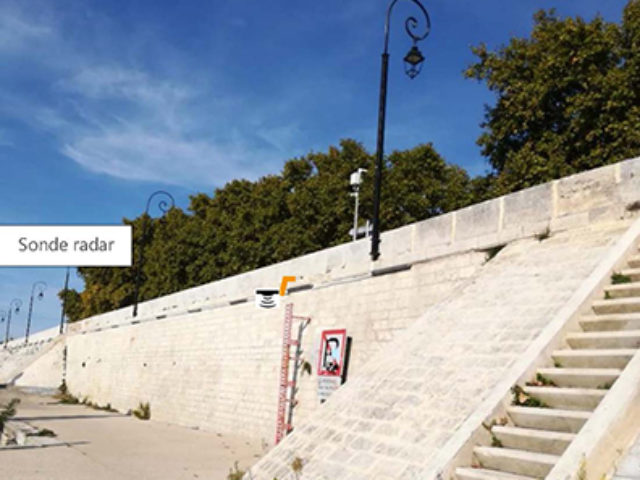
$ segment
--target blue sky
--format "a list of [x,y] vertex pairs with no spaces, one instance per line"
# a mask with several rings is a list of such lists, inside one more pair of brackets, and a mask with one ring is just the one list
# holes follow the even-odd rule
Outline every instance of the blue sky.
[[[387,0],[259,1],[163,1],[0,0],[0,224],[113,224],[140,214],[150,193],[159,188],[170,190],[180,206],[187,207],[189,194],[208,192],[234,178],[255,178],[280,171],[285,160],[313,151],[324,151],[344,137],[356,138],[373,151],[375,140],[380,57]],[[474,60],[469,47],[485,41],[492,48],[530,32],[533,13],[540,8],[557,7],[559,14],[592,17],[598,12],[611,21],[619,21],[625,1],[504,1],[439,0],[425,3],[432,17],[432,33],[420,46],[427,60],[421,75],[412,81],[404,75],[401,59],[411,45],[403,26],[404,17],[415,12],[409,2],[398,2],[392,21],[386,150],[408,148],[430,140],[447,161],[461,165],[472,174],[482,174],[488,167],[475,144],[485,104],[493,100],[484,86],[461,76],[464,68]],[[43,279],[50,285],[44,300],[35,304],[33,320],[35,331],[58,323],[60,306],[55,294],[64,282],[64,268],[0,268],[0,310],[14,297],[21,297],[27,306],[32,282]],[[26,309],[14,321],[16,337],[24,332]],[[72,274],[72,287],[81,288],[81,282]]]

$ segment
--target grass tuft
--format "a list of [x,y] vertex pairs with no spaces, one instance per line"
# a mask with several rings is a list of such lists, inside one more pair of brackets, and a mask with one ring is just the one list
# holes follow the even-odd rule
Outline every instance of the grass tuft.
[[614,272],[611,276],[611,282],[613,285],[620,284],[624,284],[631,283],[632,281],[631,277],[627,275],[624,275],[620,273]]
[[236,461],[233,468],[232,469],[231,468],[227,477],[227,480],[242,480],[243,477],[245,473],[246,472],[240,469],[239,470],[238,462]]
[[150,405],[148,402],[144,403],[140,402],[139,407],[132,412],[135,417],[142,420],[146,420],[150,419],[151,415],[150,410]]

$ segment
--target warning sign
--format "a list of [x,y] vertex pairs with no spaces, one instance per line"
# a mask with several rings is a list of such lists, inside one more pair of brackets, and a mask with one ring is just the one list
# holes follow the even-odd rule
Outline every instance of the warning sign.
[[317,372],[318,376],[341,377],[344,370],[344,363],[347,337],[346,334],[346,329],[340,329],[336,330],[326,330],[322,332],[319,360]]

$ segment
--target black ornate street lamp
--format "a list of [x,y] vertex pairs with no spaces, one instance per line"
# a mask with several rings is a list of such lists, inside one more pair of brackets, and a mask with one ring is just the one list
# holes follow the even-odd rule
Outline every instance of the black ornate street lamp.
[[30,299],[27,321],[25,337],[25,344],[28,343],[33,307],[33,303],[36,290],[38,291],[37,296],[38,300],[42,300],[44,296],[44,292],[47,286],[45,282],[41,281],[33,283]]
[[162,216],[175,206],[175,202],[173,196],[167,192],[162,190],[152,193],[148,199],[143,220],[143,229],[142,234],[139,240],[139,245],[138,258],[136,272],[134,296],[133,311],[133,317],[137,317],[140,284],[141,280],[141,276],[144,260],[144,256],[143,252],[148,232],[148,223],[149,211],[152,202],[155,197],[165,197],[159,200],[158,205],[158,209],[162,212]]
[[[388,8],[385,25],[384,50],[382,56],[382,64],[378,119],[376,159],[376,167],[374,181],[374,202],[372,240],[370,255],[374,261],[379,257],[380,231],[380,206],[382,171],[383,165],[387,88],[389,54],[388,52],[390,19],[393,7],[399,0],[393,0]],[[425,39],[429,35],[431,26],[429,14],[423,5],[417,0],[409,0],[418,7],[424,16],[426,22],[424,31],[420,36],[414,32],[418,27],[418,20],[412,15],[405,20],[405,29],[413,42],[413,46],[404,58],[405,71],[410,78],[415,78],[420,72],[425,59],[417,46],[418,42]]]
[[59,334],[62,335],[64,328],[64,322],[66,311],[66,302],[68,290],[69,277],[70,273],[70,267],[67,267],[66,270],[65,282],[63,292],[61,312],[60,324],[59,327]]
[[7,320],[6,332],[5,337],[4,348],[7,348],[10,332],[10,327],[12,312],[15,308],[15,313],[18,314],[22,305],[22,300],[15,298],[10,302],[8,311]]

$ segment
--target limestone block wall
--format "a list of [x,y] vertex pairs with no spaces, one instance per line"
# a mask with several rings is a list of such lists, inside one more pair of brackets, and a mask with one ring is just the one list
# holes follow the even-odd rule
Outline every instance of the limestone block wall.
[[[567,268],[577,265],[577,274],[556,269],[548,262],[563,261],[560,246],[551,257],[541,256],[515,276],[506,277],[514,288],[529,281],[528,274],[543,278],[550,289],[558,279],[544,276],[553,273],[569,280],[560,292],[549,290],[537,302],[551,298],[550,310],[566,295],[601,251],[634,214],[627,207],[640,199],[640,158],[552,182],[382,234],[382,257],[376,262],[369,261],[369,241],[352,242],[240,275],[142,303],[135,320],[127,308],[99,315],[69,326],[65,339],[68,351],[67,380],[71,393],[124,410],[136,407],[139,402],[151,402],[152,418],[216,431],[240,433],[270,443],[274,434],[278,373],[280,359],[283,312],[258,310],[252,303],[255,288],[277,288],[283,275],[297,275],[296,289],[283,300],[294,302],[297,315],[310,315],[313,320],[303,339],[306,355],[313,363],[320,330],[327,327],[346,327],[353,341],[348,390],[363,377],[372,385],[393,387],[397,378],[367,366],[373,357],[397,364],[398,336],[408,328],[418,328],[415,321],[423,314],[457,299],[467,298],[464,308],[473,313],[476,307],[490,317],[479,291],[491,284],[494,261],[485,264],[487,248],[509,244],[497,258],[507,258],[513,248],[524,259],[522,245],[535,250],[564,241],[570,252],[583,247],[572,238],[586,238],[584,258],[567,257]],[[467,336],[462,309],[438,323],[420,321],[426,351],[444,334]],[[516,334],[516,341],[508,341],[506,329],[499,343],[514,344],[500,360],[476,359],[487,364],[477,373],[487,378],[497,373],[516,349],[530,341],[543,319],[538,310],[534,317],[524,316],[532,322],[531,329]],[[295,425],[303,425],[318,408],[315,376],[302,378]],[[549,232],[556,243],[537,243],[533,236]],[[443,372],[454,375],[459,364],[449,364]],[[496,291],[492,300],[496,305],[505,300]],[[453,351],[465,356],[461,346],[452,344]],[[482,340],[489,333],[471,330]],[[611,233],[591,236],[592,229]],[[516,326],[523,315],[509,318]],[[415,381],[407,377],[407,388]]]
[[44,345],[36,356],[32,357],[31,361],[26,366],[15,381],[15,385],[22,387],[35,387],[43,389],[55,390],[59,387],[63,379],[64,353],[65,344],[64,338],[58,337],[51,342]]
[[559,232],[542,241],[532,238],[512,242],[480,270],[462,291],[428,308],[422,316],[376,355],[303,424],[252,468],[250,478],[257,480],[287,480],[296,478],[290,467],[292,460],[298,456],[305,462],[301,479],[433,479],[437,477],[440,451],[445,449],[467,417],[477,409],[518,359],[594,270],[630,224],[624,220]]
[[[70,390],[79,397],[87,397],[100,404],[108,404],[125,411],[147,401],[151,404],[152,418],[220,432],[236,432],[267,443],[273,442],[277,405],[277,390],[282,342],[283,310],[258,310],[252,302],[233,306],[88,333],[68,336],[67,382]],[[312,316],[312,321],[304,336],[304,348],[315,372],[315,353],[321,329],[345,326],[353,340],[350,374],[356,375],[364,364],[429,306],[446,298],[458,289],[484,265],[486,255],[482,252],[470,252],[413,266],[410,270],[348,282],[289,295],[285,300],[293,302],[295,314]],[[299,384],[299,401],[295,421],[300,422],[318,406],[316,377],[303,376]]]
[[[15,339],[9,342],[6,348],[0,347],[0,384],[5,384],[11,382],[19,375],[45,351],[50,347],[55,340],[59,332],[58,326],[35,333],[30,338],[28,343],[25,343],[24,338]],[[59,385],[62,373],[61,364],[56,367],[55,377]],[[47,375],[47,381],[53,381],[48,379],[52,372]]]

